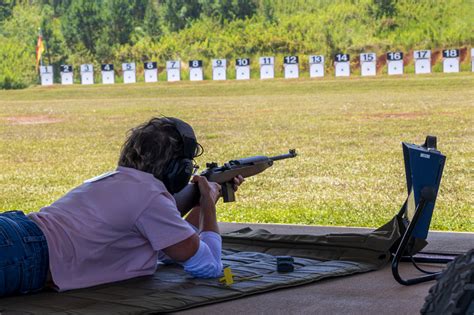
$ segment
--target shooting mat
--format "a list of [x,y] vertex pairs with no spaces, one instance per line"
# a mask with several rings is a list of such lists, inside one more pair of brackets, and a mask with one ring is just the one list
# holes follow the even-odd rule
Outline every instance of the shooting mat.
[[[239,298],[248,295],[310,283],[326,278],[344,276],[378,269],[388,262],[390,257],[389,250],[400,237],[400,220],[396,217],[385,225],[371,233],[363,234],[330,234],[321,236],[307,235],[293,235],[273,234],[265,230],[253,230],[247,228],[223,235],[224,247],[222,260],[225,266],[230,266],[234,275],[251,279],[236,282],[228,287],[217,279],[195,279],[190,277],[177,265],[159,265],[154,275],[85,289],[74,290],[61,293],[46,291],[32,295],[0,298],[0,311],[2,315],[15,314],[152,314],[177,311],[201,305]],[[296,271],[287,273],[277,273],[276,268],[276,255],[294,256]]]

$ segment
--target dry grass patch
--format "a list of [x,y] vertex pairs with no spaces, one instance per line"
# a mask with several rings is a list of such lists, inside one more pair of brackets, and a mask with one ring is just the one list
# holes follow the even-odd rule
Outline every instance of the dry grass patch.
[[52,116],[43,115],[40,115],[36,116],[16,116],[6,117],[2,119],[6,120],[9,124],[14,125],[30,125],[45,124],[49,124],[58,123],[63,121],[63,119],[51,117]]

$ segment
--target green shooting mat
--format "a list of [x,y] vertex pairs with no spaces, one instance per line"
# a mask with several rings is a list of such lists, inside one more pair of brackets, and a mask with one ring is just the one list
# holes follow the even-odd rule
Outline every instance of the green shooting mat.
[[[247,228],[223,235],[224,247],[222,260],[225,266],[229,266],[235,276],[234,284],[228,285],[218,279],[198,279],[188,276],[180,266],[159,264],[154,275],[83,289],[69,291],[61,293],[46,291],[31,295],[0,298],[0,311],[1,315],[14,314],[151,314],[172,312],[198,306],[242,297],[272,290],[306,284],[327,278],[345,276],[379,269],[389,261],[390,255],[389,251],[399,238],[401,233],[399,219],[396,217],[384,226],[370,233],[364,234],[330,234],[321,236],[273,234],[265,230],[254,230]],[[285,273],[276,272],[276,256],[285,255],[294,257],[294,271]]]

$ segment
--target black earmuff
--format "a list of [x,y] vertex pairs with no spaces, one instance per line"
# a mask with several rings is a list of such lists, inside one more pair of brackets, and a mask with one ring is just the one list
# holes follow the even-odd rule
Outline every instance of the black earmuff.
[[165,171],[163,178],[163,182],[169,192],[173,194],[178,192],[184,188],[188,183],[190,179],[193,174],[194,169],[192,160],[185,158],[183,159],[176,159],[171,161]]
[[196,156],[198,147],[197,141],[193,130],[191,126],[183,121],[176,118],[166,117],[166,119],[174,124],[183,142],[183,152],[181,157],[176,159],[171,160],[165,169],[162,176],[164,185],[165,185],[169,192],[173,194],[178,192],[184,188],[189,182],[194,171],[193,158]]

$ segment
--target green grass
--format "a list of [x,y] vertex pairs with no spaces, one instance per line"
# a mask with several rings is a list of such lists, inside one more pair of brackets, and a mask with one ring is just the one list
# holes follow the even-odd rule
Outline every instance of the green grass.
[[165,115],[180,117],[193,125],[206,153],[197,160],[202,166],[211,161],[223,162],[236,158],[254,155],[273,155],[286,153],[289,148],[296,148],[300,154],[297,158],[279,162],[264,173],[247,180],[238,193],[237,202],[230,204],[218,203],[219,220],[238,222],[265,222],[376,227],[389,220],[399,209],[406,196],[405,177],[400,141],[422,143],[427,134],[438,135],[438,148],[448,156],[432,224],[434,230],[474,231],[474,149],[474,75],[470,73],[418,76],[336,79],[332,78],[288,80],[279,79],[264,81],[188,82],[105,86],[37,87],[19,91],[0,91],[0,159],[2,163],[0,174],[0,206],[2,210],[17,209],[36,211],[52,202],[84,180],[115,167],[120,148],[128,129],[154,116]]

